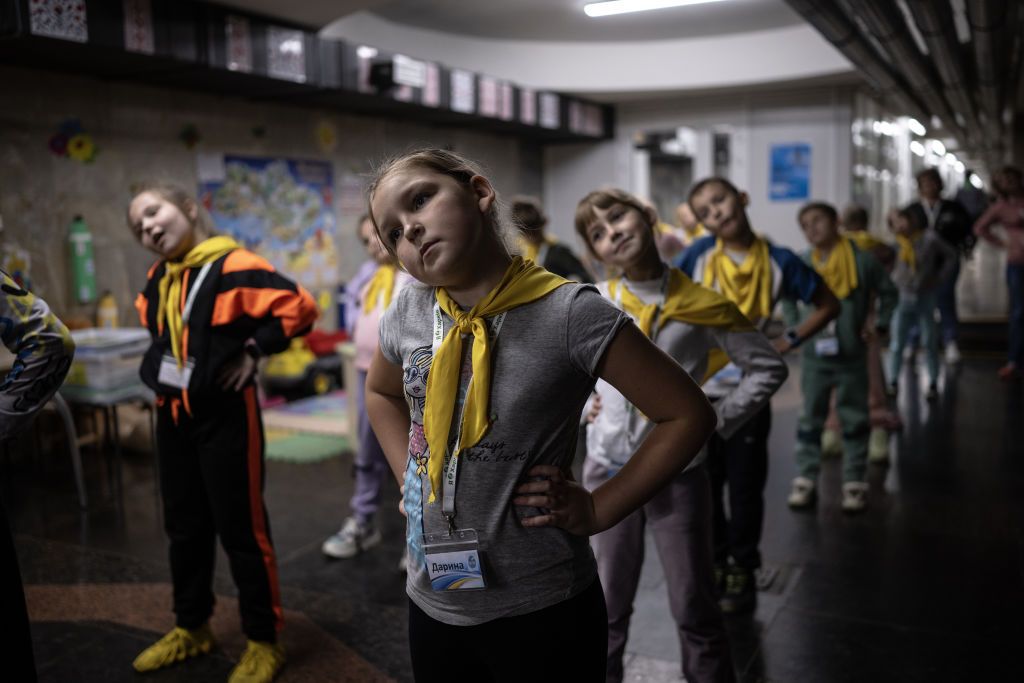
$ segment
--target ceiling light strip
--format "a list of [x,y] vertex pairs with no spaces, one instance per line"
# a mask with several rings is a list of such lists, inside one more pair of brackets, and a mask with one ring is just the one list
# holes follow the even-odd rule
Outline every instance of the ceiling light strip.
[[584,6],[584,12],[591,17],[601,17],[636,12],[710,3],[725,1],[723,0],[608,0],[610,1],[590,3]]

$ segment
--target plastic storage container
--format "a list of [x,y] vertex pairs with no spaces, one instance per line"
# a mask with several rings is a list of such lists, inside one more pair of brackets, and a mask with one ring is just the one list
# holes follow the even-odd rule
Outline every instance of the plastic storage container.
[[75,355],[65,382],[67,386],[101,390],[117,389],[139,383],[139,370],[143,356],[150,345],[150,334],[145,328],[102,329],[96,328],[87,328],[71,332],[76,346]]

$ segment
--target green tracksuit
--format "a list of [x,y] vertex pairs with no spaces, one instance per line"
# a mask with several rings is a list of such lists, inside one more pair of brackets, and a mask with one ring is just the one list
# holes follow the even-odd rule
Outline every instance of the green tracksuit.
[[[866,345],[861,336],[874,299],[878,299],[877,328],[886,329],[898,299],[897,290],[879,261],[872,255],[854,246],[858,285],[841,303],[840,314],[826,328],[802,343],[802,376],[803,410],[798,423],[796,457],[798,472],[802,476],[815,481],[820,468],[822,429],[828,415],[832,390],[836,389],[838,415],[842,429],[842,440],[844,456],[843,482],[864,482],[870,429],[868,403],[869,390]],[[787,324],[796,326],[811,312],[809,307],[785,299],[783,303]],[[802,255],[807,262],[812,263],[809,251]]]

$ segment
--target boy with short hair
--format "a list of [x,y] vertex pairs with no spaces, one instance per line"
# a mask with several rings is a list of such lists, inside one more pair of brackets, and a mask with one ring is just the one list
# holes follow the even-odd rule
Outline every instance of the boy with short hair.
[[[815,309],[798,327],[791,328],[773,344],[781,354],[793,349],[826,325],[839,311],[839,303],[819,275],[790,250],[771,244],[753,231],[745,210],[750,198],[723,177],[711,177],[696,183],[689,193],[689,201],[696,216],[712,234],[696,241],[681,257],[676,265],[694,281],[724,294],[760,329],[769,320],[779,298],[793,298],[815,305]],[[709,446],[708,466],[713,488],[715,563],[725,575],[725,587],[719,603],[724,613],[733,614],[752,611],[756,604],[755,570],[762,564],[759,550],[764,510],[763,490],[767,479],[767,445],[771,422],[770,404],[765,406],[727,440],[713,434]],[[733,365],[703,385],[713,403],[730,393],[741,373]],[[722,489],[728,481],[730,514],[726,519]]]
[[[868,405],[869,389],[867,347],[863,337],[874,299],[878,299],[876,330],[885,331],[897,302],[897,291],[878,259],[860,248],[839,232],[837,211],[830,204],[812,201],[799,211],[798,220],[811,248],[803,257],[822,277],[840,301],[840,313],[826,328],[804,344],[801,381],[803,397],[803,410],[798,424],[796,456],[798,475],[793,482],[788,504],[794,508],[808,507],[814,502],[821,459],[821,438],[833,388],[836,392],[844,455],[842,510],[852,513],[862,511],[867,502],[866,468],[870,427]],[[785,304],[787,323],[795,324],[810,312],[788,300]]]

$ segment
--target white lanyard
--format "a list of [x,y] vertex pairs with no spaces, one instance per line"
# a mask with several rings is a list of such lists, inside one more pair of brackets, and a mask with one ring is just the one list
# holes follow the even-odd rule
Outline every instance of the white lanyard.
[[[445,454],[442,499],[442,513],[448,522],[450,532],[454,530],[455,505],[455,495],[457,480],[459,459],[452,456],[452,450],[447,450]],[[437,352],[444,339],[444,328],[442,311],[436,298],[433,310],[432,356],[436,357]],[[497,339],[503,325],[507,312],[502,312],[494,317],[488,327],[488,332],[492,342]],[[461,435],[461,425],[465,402],[458,408],[453,416],[457,430],[454,450],[458,452]],[[456,392],[461,391],[461,386],[457,386]],[[460,357],[460,376],[462,359]]]
[[189,321],[193,306],[201,286],[207,276],[213,265],[213,260],[203,265],[187,297],[185,306],[182,315],[182,319],[183,325],[187,325]]

